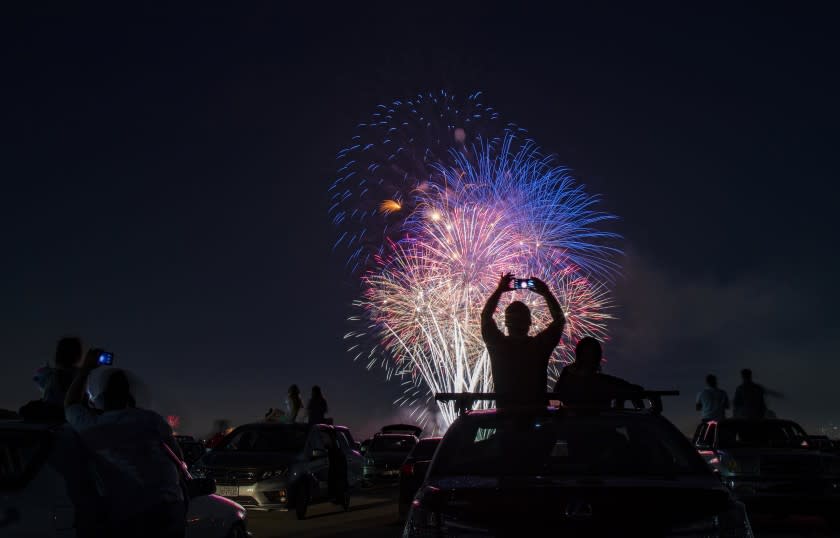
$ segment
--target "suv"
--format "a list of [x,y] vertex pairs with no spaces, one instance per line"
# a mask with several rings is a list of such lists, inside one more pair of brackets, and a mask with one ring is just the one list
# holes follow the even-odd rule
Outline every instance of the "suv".
[[[215,478],[217,493],[233,500],[248,509],[265,511],[294,509],[298,518],[304,520],[309,504],[330,501],[329,482],[329,447],[343,446],[332,426],[322,424],[314,425],[283,423],[254,423],[238,427],[225,437],[214,449],[203,456],[191,469],[193,476]],[[349,487],[341,501],[344,510],[350,506]],[[353,486],[351,472],[348,465],[348,485]]]
[[833,525],[839,523],[837,513],[840,508],[840,457],[811,447],[805,432],[797,423],[788,420],[770,419],[753,420],[733,418],[719,421],[711,421],[699,427],[694,438],[695,447],[707,462],[719,473],[721,478],[750,509],[778,513],[814,513],[825,516]]
[[[77,506],[84,506],[85,501],[95,500],[94,473],[86,471],[92,464],[77,434],[66,424],[49,424],[10,420],[0,422],[0,533],[4,538],[33,537],[73,538],[77,536],[76,519]],[[189,503],[186,538],[246,538],[246,512],[241,506],[212,494],[193,497]]]
[[415,426],[397,425],[383,427],[381,432],[374,435],[365,453],[363,472],[364,480],[369,483],[384,481],[395,481],[399,479],[401,466],[418,441],[418,436],[422,430]]
[[549,528],[554,535],[595,536],[753,536],[745,508],[717,478],[687,440],[670,422],[654,410],[629,410],[610,408],[531,407],[518,409],[465,411],[449,428],[436,451],[425,480],[412,503],[402,536],[457,535],[544,535]]

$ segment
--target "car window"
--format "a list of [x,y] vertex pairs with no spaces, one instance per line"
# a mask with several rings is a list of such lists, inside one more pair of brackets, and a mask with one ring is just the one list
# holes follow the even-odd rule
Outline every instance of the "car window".
[[319,429],[319,433],[321,440],[322,445],[327,448],[333,445],[333,441],[332,437],[328,431]]
[[717,428],[717,424],[708,424],[703,436],[703,444],[711,447],[715,446],[715,440]]
[[351,444],[348,440],[344,431],[339,431],[337,437],[338,442],[342,450],[350,450]]
[[305,430],[298,428],[246,428],[235,432],[228,437],[218,449],[225,451],[250,452],[266,451],[271,452],[299,452],[305,445],[307,434]]
[[413,448],[416,443],[416,438],[409,436],[384,436],[374,438],[370,446],[369,451],[376,452],[403,452],[407,453]]
[[431,460],[440,441],[439,439],[430,439],[426,440],[420,440],[411,452],[410,457],[411,457],[418,461],[422,461]]
[[23,486],[43,462],[49,447],[49,436],[41,432],[19,431],[0,431],[0,490],[14,489]]
[[624,416],[551,417],[528,419],[488,415],[468,417],[452,426],[439,447],[431,473],[439,475],[526,475],[539,474],[545,476],[588,475],[650,476],[708,473],[708,469],[686,438],[675,429],[649,417],[628,415]]
[[339,433],[345,437],[349,445],[352,446],[355,444],[355,440],[352,435],[349,429],[341,429],[336,431],[340,432]]
[[803,442],[806,438],[805,432],[795,423],[768,421],[733,421],[719,424],[719,437],[718,441],[720,448],[728,448],[745,447],[756,448],[801,447]]

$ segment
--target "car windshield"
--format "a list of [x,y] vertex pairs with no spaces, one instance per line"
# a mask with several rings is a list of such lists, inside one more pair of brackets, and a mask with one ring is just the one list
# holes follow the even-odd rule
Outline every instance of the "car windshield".
[[492,476],[519,475],[552,476],[610,475],[614,476],[667,477],[679,474],[706,474],[709,469],[684,437],[672,426],[654,417],[638,415],[601,416],[501,417],[494,415],[474,415],[465,417],[450,427],[435,457],[430,475],[471,475]]
[[0,431],[0,490],[12,489],[21,486],[34,472],[43,460],[44,452],[47,447],[48,437],[40,432],[20,431]]
[[231,434],[218,449],[225,451],[250,452],[298,452],[302,450],[307,438],[307,430],[300,428],[280,428],[264,428],[242,429]]
[[408,453],[414,446],[416,442],[415,438],[408,436],[382,436],[374,439],[370,446],[369,451],[374,452],[404,452]]
[[803,441],[807,439],[805,432],[796,423],[769,421],[746,421],[740,422],[735,421],[718,423],[718,444],[720,448],[735,448],[739,447],[762,448],[775,448],[784,447],[789,448],[806,447],[807,443],[803,445]]

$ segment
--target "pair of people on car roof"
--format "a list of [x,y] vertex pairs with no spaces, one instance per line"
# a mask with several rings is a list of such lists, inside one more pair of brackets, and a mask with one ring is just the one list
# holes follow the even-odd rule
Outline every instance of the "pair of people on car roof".
[[[522,301],[513,301],[505,309],[504,321],[508,334],[502,334],[493,317],[503,294],[512,291],[513,274],[502,275],[496,289],[487,301],[481,315],[482,336],[488,350],[497,399],[496,404],[501,408],[513,405],[547,404],[547,370],[551,356],[562,336],[565,324],[565,317],[559,303],[544,282],[537,278],[531,278],[533,285],[532,290],[544,298],[552,318],[551,323],[534,337],[528,334],[532,322],[530,309]],[[601,373],[602,348],[596,338],[584,337],[576,346],[576,361],[563,369],[555,385],[554,391],[565,405],[609,405],[617,393],[631,394],[644,389],[622,379]]]

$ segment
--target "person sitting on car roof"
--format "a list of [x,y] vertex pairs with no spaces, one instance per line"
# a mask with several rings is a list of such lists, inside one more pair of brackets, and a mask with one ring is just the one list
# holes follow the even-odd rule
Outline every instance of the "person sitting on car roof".
[[497,396],[496,406],[501,407],[510,404],[546,404],[547,372],[549,359],[561,339],[565,323],[565,317],[559,303],[544,282],[537,278],[531,278],[533,285],[532,290],[544,298],[553,321],[535,337],[527,335],[532,322],[530,308],[520,301],[513,301],[505,310],[505,323],[508,334],[503,334],[496,324],[493,316],[502,294],[512,290],[513,275],[509,273],[502,276],[496,289],[487,301],[481,314],[482,337],[489,353],[493,379]]
[[[642,391],[642,387],[620,378],[601,373],[602,348],[599,341],[590,335],[581,339],[578,343],[575,350],[575,361],[563,369],[557,380],[554,390],[558,399],[566,405],[587,405],[608,407],[616,397]],[[642,402],[638,400],[633,400],[635,407],[642,407]]]

